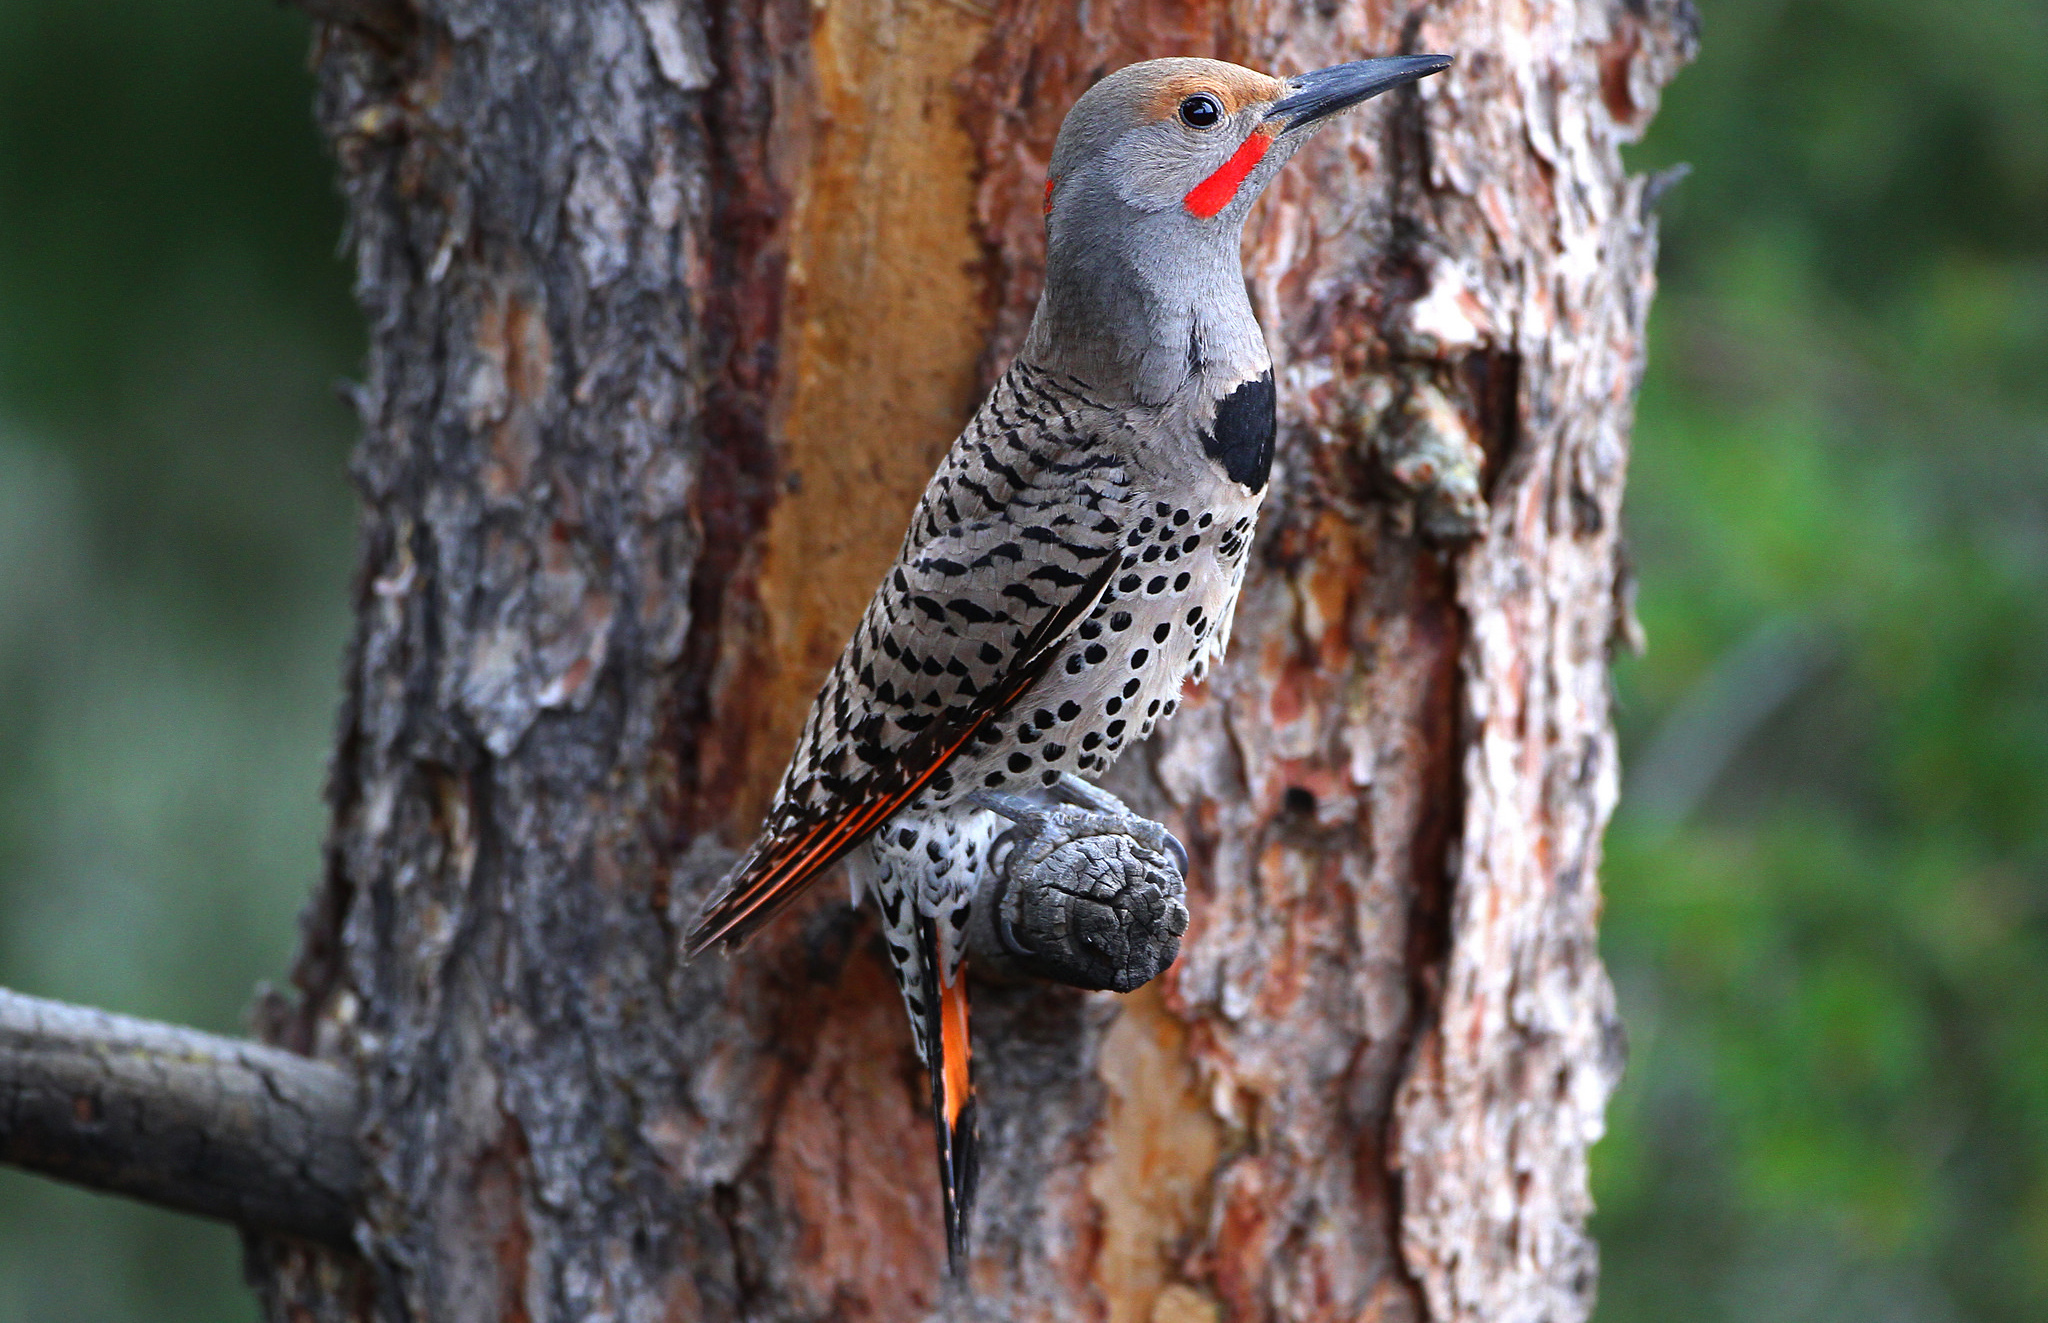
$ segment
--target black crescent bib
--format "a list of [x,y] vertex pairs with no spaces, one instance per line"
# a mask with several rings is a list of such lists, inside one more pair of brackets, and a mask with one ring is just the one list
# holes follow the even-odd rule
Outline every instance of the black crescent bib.
[[1276,392],[1270,368],[1258,378],[1242,383],[1219,403],[1213,431],[1201,434],[1205,453],[1222,466],[1229,477],[1254,492],[1262,490],[1268,479],[1274,448],[1276,429]]

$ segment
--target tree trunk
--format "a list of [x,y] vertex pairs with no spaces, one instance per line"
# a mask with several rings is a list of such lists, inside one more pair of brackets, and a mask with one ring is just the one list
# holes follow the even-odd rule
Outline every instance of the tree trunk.
[[[250,1267],[273,1319],[629,1319],[1580,1320],[1593,1299],[1585,1161],[1619,1065],[1619,1033],[1595,945],[1598,844],[1617,786],[1605,668],[1623,624],[1617,515],[1655,251],[1643,186],[1618,161],[1693,40],[1687,0],[1553,0],[1525,7],[1153,0],[1071,7],[1006,0],[564,0],[320,0],[320,120],[338,155],[370,344],[354,473],[365,508],[326,878],[308,913],[295,1004],[268,1011],[273,1040],[361,1070],[365,1182],[355,1256],[253,1235]],[[1453,70],[1331,128],[1285,174],[1251,220],[1245,269],[1280,372],[1282,444],[1230,656],[1200,696],[1117,769],[1114,788],[1190,845],[1190,926],[1178,965],[1128,998],[1038,985],[975,988],[985,1170],[967,1281],[947,1282],[921,1078],[870,920],[827,885],[737,958],[679,963],[676,936],[725,847],[750,835],[816,686],[894,550],[915,495],[1027,323],[1039,280],[1043,166],[1063,111],[1103,71],[1156,54],[1210,54],[1284,73],[1402,49],[1453,53]]]

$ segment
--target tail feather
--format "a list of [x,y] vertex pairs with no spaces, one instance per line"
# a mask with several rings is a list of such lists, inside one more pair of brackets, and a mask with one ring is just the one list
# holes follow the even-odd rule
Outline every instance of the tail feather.
[[924,997],[927,1053],[949,1268],[954,1275],[964,1274],[968,1255],[968,1226],[978,1173],[978,1146],[971,1069],[968,1009],[964,963],[949,986],[943,978],[940,946],[934,921],[928,917],[919,919],[920,945],[925,958],[922,962],[929,984]]

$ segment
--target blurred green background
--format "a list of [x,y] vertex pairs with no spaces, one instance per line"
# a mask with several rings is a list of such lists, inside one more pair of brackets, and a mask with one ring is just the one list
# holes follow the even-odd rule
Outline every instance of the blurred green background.
[[[353,504],[344,469],[354,427],[333,386],[360,363],[361,331],[337,249],[340,207],[311,116],[307,23],[268,0],[0,0],[0,985],[236,1033],[255,984],[288,971],[297,911],[317,878],[322,782],[346,629]],[[176,1322],[255,1319],[229,1230],[0,1169],[0,1323]]]
[[1650,650],[1620,667],[1624,804],[1609,837],[1604,942],[1632,1040],[1632,1061],[1594,1165],[1604,1272],[1600,1323],[1695,1320],[1735,1323],[2037,1323],[2048,1318],[2048,5],[2039,0],[1706,0],[1703,53],[1674,85],[1635,166],[1694,165],[1665,207],[1666,243],[1626,511]]
[[[1673,87],[1637,167],[1695,166],[1666,204],[1665,270],[1628,503],[1649,654],[1619,667],[1628,791],[1610,842],[1606,947],[1633,1039],[1633,1060],[1594,1166],[1605,1264],[1600,1323],[2037,1323],[2048,1316],[2048,8],[2038,0],[1707,0],[1703,56]],[[0,6],[0,985],[235,1032],[254,983],[283,974],[317,862],[319,791],[343,641],[352,508],[344,471],[352,425],[333,388],[360,357],[328,165],[310,125],[304,21],[261,0],[12,0]],[[0,1170],[0,1321],[251,1319],[230,1232]]]

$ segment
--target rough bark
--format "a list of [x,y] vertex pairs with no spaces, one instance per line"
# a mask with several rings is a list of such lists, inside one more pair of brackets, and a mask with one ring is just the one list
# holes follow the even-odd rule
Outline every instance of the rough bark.
[[277,1233],[348,1248],[362,1172],[355,1136],[359,1103],[354,1078],[343,1069],[276,1049],[0,990],[0,1161],[73,1183]]
[[[1684,0],[1558,0],[1522,7],[1159,0],[1075,8],[1005,0],[421,1],[405,23],[334,21],[319,36],[320,118],[339,159],[370,342],[355,474],[365,509],[326,879],[308,914],[297,1001],[266,1016],[278,1040],[361,1071],[366,1188],[355,1257],[256,1239],[250,1265],[273,1318],[1578,1320],[1592,1299],[1584,1160],[1618,1063],[1610,995],[1594,949],[1597,847],[1616,784],[1604,666],[1617,623],[1617,514],[1654,249],[1641,186],[1618,161],[1692,40]],[[855,619],[931,466],[1021,332],[1037,287],[1042,168],[1062,111],[1100,72],[1148,55],[1204,52],[1283,72],[1403,49],[1453,52],[1453,71],[1336,126],[1295,163],[1251,222],[1246,271],[1281,368],[1282,448],[1230,659],[1161,736],[1119,768],[1118,793],[1164,819],[1192,851],[1183,956],[1162,980],[1126,998],[1030,984],[975,988],[986,1162],[966,1286],[946,1283],[921,1084],[871,925],[830,886],[737,959],[678,964],[675,931],[721,850],[749,833],[818,677]]]

